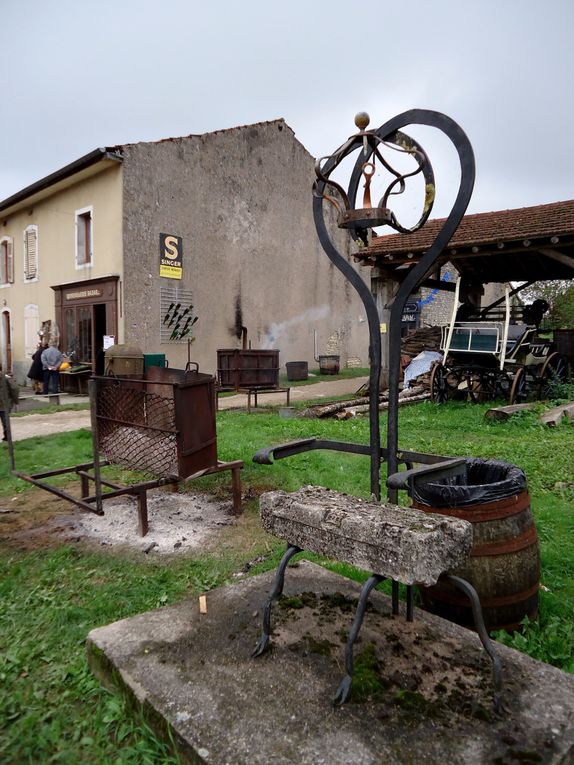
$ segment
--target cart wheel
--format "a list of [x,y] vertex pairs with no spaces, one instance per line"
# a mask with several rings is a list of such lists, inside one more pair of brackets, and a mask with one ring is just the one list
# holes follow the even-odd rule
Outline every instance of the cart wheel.
[[525,369],[521,367],[517,369],[517,370],[514,376],[509,396],[509,405],[522,403],[526,400],[528,393],[528,388]]
[[555,351],[548,356],[543,365],[540,374],[539,389],[540,399],[546,399],[550,396],[552,384],[560,384],[566,381],[567,375],[567,366],[565,358]]
[[476,403],[494,400],[497,389],[496,384],[496,377],[493,373],[487,372],[475,372],[469,375],[468,384],[468,392],[470,400],[474,403]]
[[451,394],[457,389],[458,380],[454,384],[450,378],[452,374],[448,368],[439,362],[435,362],[431,370],[430,383],[430,389],[431,399],[434,403],[441,404],[446,402]]

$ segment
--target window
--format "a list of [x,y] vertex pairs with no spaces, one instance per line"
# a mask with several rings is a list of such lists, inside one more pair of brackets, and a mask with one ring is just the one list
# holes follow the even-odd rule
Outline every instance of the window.
[[38,277],[38,226],[32,225],[25,229],[24,234],[24,281],[35,281]]
[[5,237],[0,240],[0,286],[4,286],[13,283],[14,279],[13,258],[13,243],[11,238]]
[[92,207],[77,210],[75,215],[76,231],[76,268],[83,268],[92,265]]
[[26,356],[31,357],[38,347],[40,324],[38,306],[35,304],[27,304],[24,309],[24,335]]

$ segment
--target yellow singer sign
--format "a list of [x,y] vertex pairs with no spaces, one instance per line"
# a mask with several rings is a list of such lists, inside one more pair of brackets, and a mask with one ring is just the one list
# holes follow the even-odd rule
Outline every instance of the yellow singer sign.
[[182,279],[182,259],[183,253],[182,238],[171,234],[160,233],[159,252],[159,269],[160,277],[178,279]]

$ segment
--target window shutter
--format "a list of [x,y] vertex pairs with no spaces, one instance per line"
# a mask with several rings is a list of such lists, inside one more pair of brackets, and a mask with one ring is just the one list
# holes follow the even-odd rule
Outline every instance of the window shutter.
[[14,283],[14,272],[13,249],[13,244],[11,239],[6,244],[6,252],[7,262],[6,266],[7,272],[7,283]]
[[25,278],[29,280],[36,278],[37,274],[37,233],[35,229],[30,229],[26,231],[25,238]]

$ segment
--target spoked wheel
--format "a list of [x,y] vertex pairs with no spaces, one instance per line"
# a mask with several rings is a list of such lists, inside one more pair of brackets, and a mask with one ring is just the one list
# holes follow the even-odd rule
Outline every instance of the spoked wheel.
[[479,371],[470,373],[468,377],[468,392],[470,400],[475,403],[494,400],[497,389],[497,379],[495,373],[487,371]]
[[543,365],[540,374],[540,399],[546,399],[550,396],[551,390],[553,384],[560,384],[566,381],[567,377],[567,364],[565,358],[555,351],[548,356]]
[[457,390],[459,381],[457,376],[443,364],[436,362],[432,367],[430,379],[430,387],[431,399],[434,403],[441,404],[446,402],[454,393]]
[[509,401],[510,405],[523,403],[526,399],[528,394],[528,386],[526,374],[524,367],[519,367],[516,371],[512,383],[509,396]]

